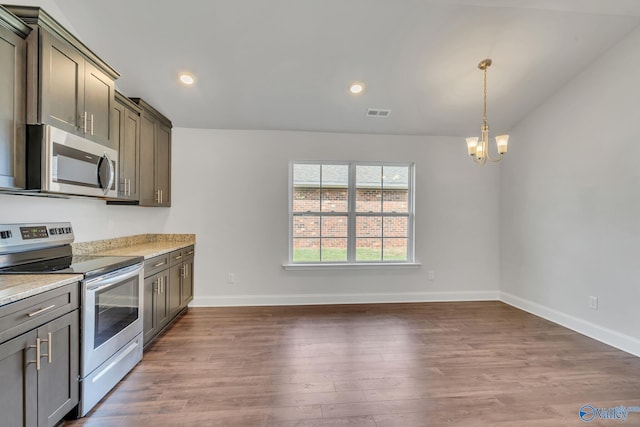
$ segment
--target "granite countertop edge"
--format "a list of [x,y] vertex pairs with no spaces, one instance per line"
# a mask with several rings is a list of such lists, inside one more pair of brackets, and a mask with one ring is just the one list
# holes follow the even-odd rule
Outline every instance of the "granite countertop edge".
[[20,274],[0,274],[0,307],[17,301],[49,291],[72,283],[81,281],[84,277],[79,274],[39,274],[35,275],[31,274],[26,275]]
[[88,242],[76,243],[72,244],[74,254],[79,255],[129,256],[142,256],[145,260],[193,245],[195,245],[195,234],[143,234]]

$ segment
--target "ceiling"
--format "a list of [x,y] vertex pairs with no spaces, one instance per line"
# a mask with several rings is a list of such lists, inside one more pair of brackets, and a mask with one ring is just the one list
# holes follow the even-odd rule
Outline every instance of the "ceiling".
[[[324,131],[335,132],[465,136],[478,134],[482,116],[482,73],[476,65],[487,56],[494,60],[488,72],[488,119],[493,134],[507,131],[640,23],[640,1],[636,0],[247,0],[184,0],[177,2],[150,0],[53,0],[85,44],[122,74],[115,85],[128,96],[142,97],[170,118],[175,126],[196,128]],[[348,93],[347,86],[354,80],[365,82],[367,91],[357,97]],[[177,81],[179,71],[190,71],[196,78],[196,84],[187,88]],[[365,117],[367,108],[391,109],[388,118]]]

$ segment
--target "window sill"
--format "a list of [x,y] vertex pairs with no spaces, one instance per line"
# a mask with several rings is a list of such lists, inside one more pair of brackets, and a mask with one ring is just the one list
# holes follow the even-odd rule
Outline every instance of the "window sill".
[[419,268],[422,264],[418,262],[414,262],[412,263],[335,263],[311,263],[307,264],[297,263],[291,263],[283,264],[283,268],[286,270],[352,270],[391,269],[408,269]]

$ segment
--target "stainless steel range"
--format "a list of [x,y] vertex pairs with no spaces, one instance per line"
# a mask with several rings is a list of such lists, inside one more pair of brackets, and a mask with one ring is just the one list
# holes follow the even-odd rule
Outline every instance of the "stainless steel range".
[[119,256],[73,256],[71,245],[75,237],[70,223],[0,224],[0,274],[35,274],[76,273],[85,275],[81,285],[81,367],[79,416],[84,416],[107,393],[142,359],[143,331],[142,314],[143,258]]

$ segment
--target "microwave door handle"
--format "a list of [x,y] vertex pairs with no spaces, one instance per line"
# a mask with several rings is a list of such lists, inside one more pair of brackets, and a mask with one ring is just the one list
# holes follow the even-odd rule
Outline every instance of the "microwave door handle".
[[[115,176],[113,165],[111,160],[105,152],[98,162],[97,174],[98,178],[98,183],[100,187],[106,195],[113,184]],[[108,175],[106,186],[104,185],[101,178],[101,173],[106,160]]]

